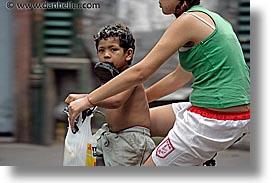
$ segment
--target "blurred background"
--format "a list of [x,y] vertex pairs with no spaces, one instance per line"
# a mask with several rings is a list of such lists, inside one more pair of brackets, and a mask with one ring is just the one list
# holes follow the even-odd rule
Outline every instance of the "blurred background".
[[[152,48],[175,17],[163,15],[156,0],[112,0],[108,1],[98,0],[70,0],[70,2],[79,3],[89,2],[97,6],[90,9],[29,9],[7,8],[7,3],[44,3],[44,0],[2,0],[0,7],[0,103],[0,142],[15,142],[48,145],[59,143],[63,143],[67,128],[66,115],[62,112],[65,106],[64,100],[69,93],[88,93],[100,85],[98,80],[93,73],[93,65],[98,61],[92,36],[98,32],[100,28],[107,24],[122,23],[128,25],[133,32],[136,40],[136,50],[133,64],[139,62]],[[248,66],[250,62],[250,0],[206,0],[201,3],[210,9],[219,13],[231,22],[240,40]],[[151,107],[178,101],[187,101],[191,88],[187,86],[176,92],[155,102],[150,104]],[[146,88],[173,70],[178,65],[176,53],[145,84]],[[66,0],[59,0],[59,2],[66,2]],[[48,0],[49,3],[57,0]]]

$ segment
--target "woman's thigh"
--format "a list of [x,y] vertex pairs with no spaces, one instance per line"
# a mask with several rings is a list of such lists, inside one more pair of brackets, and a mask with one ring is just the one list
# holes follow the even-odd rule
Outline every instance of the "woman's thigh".
[[157,136],[164,137],[168,134],[169,130],[173,127],[175,120],[175,115],[171,104],[167,104],[169,105],[158,106],[160,107],[155,107],[150,109],[151,128],[151,135],[153,136]]

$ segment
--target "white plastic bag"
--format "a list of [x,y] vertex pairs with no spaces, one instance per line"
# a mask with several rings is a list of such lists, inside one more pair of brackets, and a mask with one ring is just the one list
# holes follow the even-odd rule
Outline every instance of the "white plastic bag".
[[69,125],[67,133],[65,139],[64,153],[63,162],[63,166],[85,166],[86,164],[86,159],[87,143],[91,140],[92,136],[91,125],[91,118],[92,118],[94,114],[89,115],[91,116],[86,116],[85,120],[82,119],[82,113],[80,113],[77,124],[76,124],[79,130],[74,134],[71,129],[70,124]]

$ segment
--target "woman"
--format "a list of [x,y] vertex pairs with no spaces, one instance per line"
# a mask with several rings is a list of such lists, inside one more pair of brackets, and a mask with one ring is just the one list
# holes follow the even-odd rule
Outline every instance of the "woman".
[[143,60],[137,64],[83,98],[77,98],[72,95],[68,96],[65,101],[69,104],[70,117],[70,121],[74,121],[79,112],[97,104],[98,102],[146,81],[168,58],[178,51],[179,57],[179,65],[174,71],[145,91],[150,102],[171,93],[182,87],[192,79],[195,79],[192,86],[193,90],[190,96],[190,102],[186,103],[180,103],[158,107],[151,109],[151,129],[152,135],[159,136],[166,136],[163,141],[159,144],[145,164],[146,166],[189,165],[201,165],[207,160],[214,156],[216,152],[226,149],[245,133],[247,133],[250,120],[250,89],[249,70],[245,62],[241,47],[235,34],[230,24],[219,15],[202,7],[199,0],[160,0],[160,7],[164,14],[174,14],[176,18],[168,28],[155,46]]

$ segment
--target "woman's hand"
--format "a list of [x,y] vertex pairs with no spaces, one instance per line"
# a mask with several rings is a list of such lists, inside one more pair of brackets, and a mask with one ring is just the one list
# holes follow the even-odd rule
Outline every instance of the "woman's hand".
[[89,108],[93,107],[89,101],[87,97],[87,94],[86,97],[83,97],[75,100],[69,103],[68,110],[69,108],[69,120],[70,126],[73,132],[75,132],[76,128],[75,130],[75,121],[78,115],[83,111]]
[[68,105],[72,102],[76,100],[87,96],[89,94],[69,94],[67,98],[65,99],[65,103],[69,104]]

